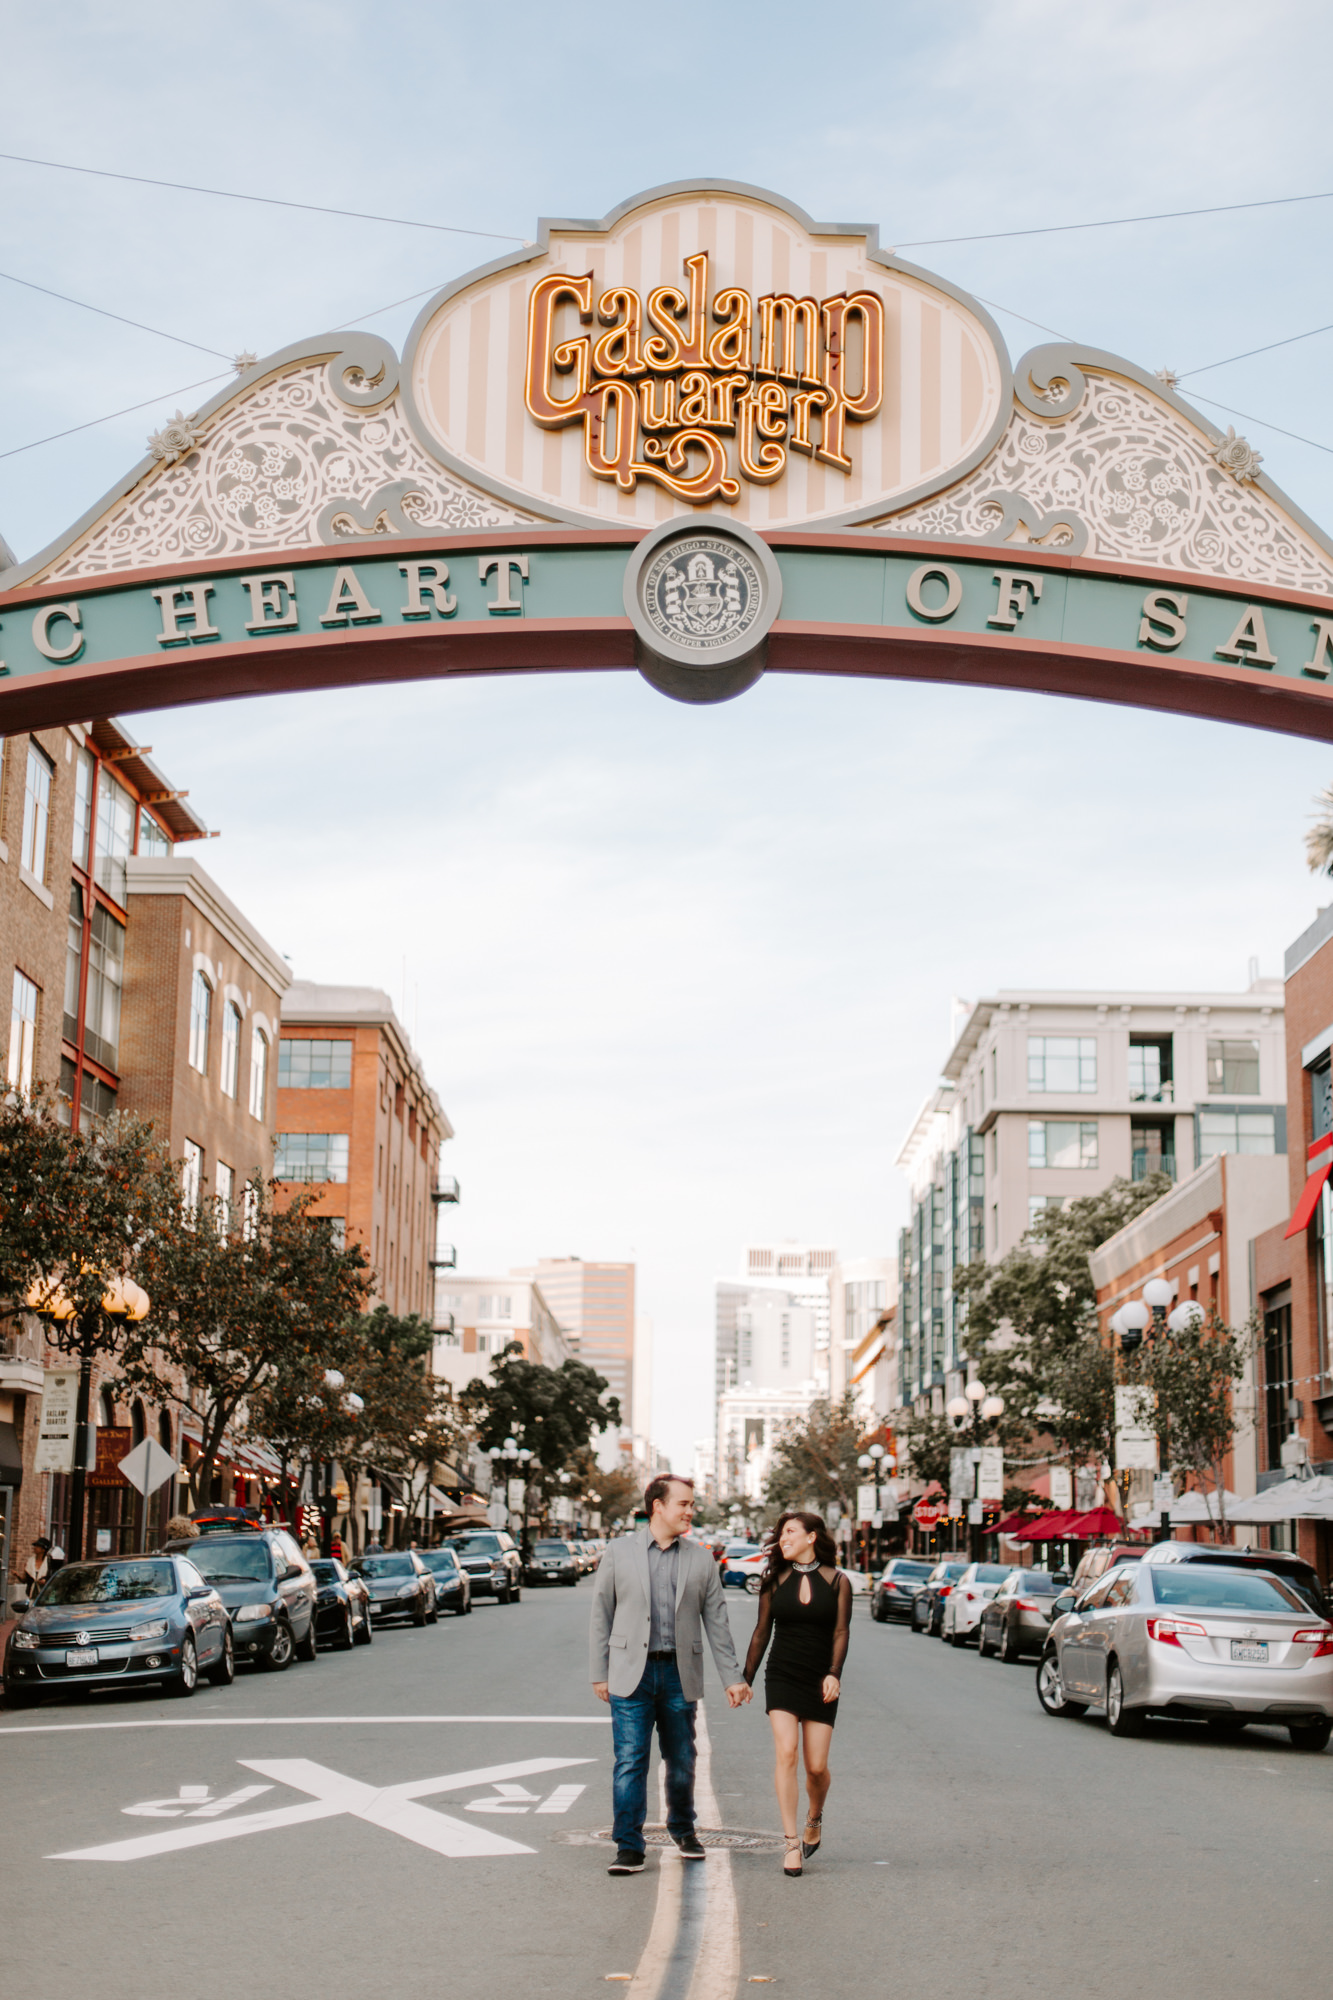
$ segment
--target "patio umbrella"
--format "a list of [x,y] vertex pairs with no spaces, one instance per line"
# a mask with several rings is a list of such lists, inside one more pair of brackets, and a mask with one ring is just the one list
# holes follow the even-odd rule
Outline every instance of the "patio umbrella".
[[1015,1533],[1037,1517],[1019,1511],[1013,1513],[996,1523],[993,1532],[1008,1539],[1012,1539]]
[[1114,1510],[1104,1505],[1078,1516],[1068,1532],[1071,1538],[1082,1539],[1116,1535],[1122,1531],[1124,1524]]
[[1079,1518],[1077,1511],[1068,1509],[1050,1512],[1036,1517],[1010,1539],[1022,1542],[1035,1542],[1062,1539],[1070,1535],[1072,1531],[1071,1524]]
[[[1221,1494],[1221,1505],[1216,1492],[1189,1491],[1177,1497],[1167,1510],[1171,1525],[1205,1525],[1224,1526],[1232,1520],[1247,1517],[1236,1512],[1247,1504],[1227,1488]],[[1161,1510],[1148,1507],[1134,1510],[1133,1526],[1159,1525],[1162,1517]]]
[[1227,1509],[1229,1518],[1247,1524],[1263,1524],[1295,1519],[1333,1520],[1333,1479],[1326,1475],[1317,1475],[1307,1479],[1287,1479],[1246,1500],[1237,1500]]

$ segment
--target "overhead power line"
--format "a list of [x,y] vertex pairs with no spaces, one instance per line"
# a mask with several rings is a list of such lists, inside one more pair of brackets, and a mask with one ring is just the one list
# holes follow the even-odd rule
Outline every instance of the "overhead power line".
[[218,350],[130,319],[119,314],[60,293],[50,288],[10,273],[0,272],[0,278],[131,327],[223,359],[230,358]]
[[1193,375],[1267,353],[1288,345],[1294,344],[1333,330],[1333,322],[1295,336],[1288,337],[1222,360],[1178,373],[1177,379],[1181,380]]
[[896,243],[895,250],[925,247],[943,247],[958,244],[1009,239],[1142,224],[1175,219],[1186,219],[1226,213],[1233,213],[1333,199],[1333,190],[1315,193],[1126,217],[1101,219],[956,236],[938,239],[919,239]]
[[143,402],[105,415],[40,439],[0,452],[0,459],[8,458],[123,416],[209,385],[221,379],[221,375],[217,375],[150,398]]
[[501,241],[521,243],[527,240],[517,235],[348,210],[250,193],[216,189],[90,167],[0,152],[0,160],[142,185],[338,217]]

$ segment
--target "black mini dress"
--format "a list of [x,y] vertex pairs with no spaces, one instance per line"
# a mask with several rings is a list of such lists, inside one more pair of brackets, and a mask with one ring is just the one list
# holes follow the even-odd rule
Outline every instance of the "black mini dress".
[[[759,1615],[747,1656],[744,1679],[752,1685],[772,1635],[773,1645],[765,1676],[765,1710],[787,1712],[802,1720],[835,1724],[839,1701],[825,1702],[821,1685],[828,1674],[840,1676],[849,1644],[852,1595],[847,1577],[821,1568],[802,1575],[790,1568],[772,1589],[761,1594]],[[810,1583],[809,1603],[802,1601],[801,1583]]]

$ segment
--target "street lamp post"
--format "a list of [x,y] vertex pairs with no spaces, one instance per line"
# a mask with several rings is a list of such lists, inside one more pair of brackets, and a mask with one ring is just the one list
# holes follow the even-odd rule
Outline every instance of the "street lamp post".
[[149,1295],[133,1280],[117,1274],[109,1280],[98,1308],[80,1315],[57,1280],[37,1279],[26,1294],[25,1308],[57,1325],[75,1327],[75,1339],[57,1334],[57,1345],[77,1356],[79,1373],[76,1401],[73,1461],[71,1478],[67,1560],[80,1562],[84,1556],[86,1489],[88,1467],[92,1366],[97,1354],[104,1348],[103,1321],[121,1324],[143,1320],[150,1308]]
[[[973,1451],[980,1450],[983,1435],[994,1435],[994,1427],[1006,1408],[1003,1397],[988,1391],[980,1380],[972,1377],[965,1385],[963,1394],[952,1398],[946,1406],[946,1414],[959,1435],[966,1431],[971,1438]],[[984,1527],[968,1522],[968,1542],[973,1560],[979,1560],[978,1551]]]

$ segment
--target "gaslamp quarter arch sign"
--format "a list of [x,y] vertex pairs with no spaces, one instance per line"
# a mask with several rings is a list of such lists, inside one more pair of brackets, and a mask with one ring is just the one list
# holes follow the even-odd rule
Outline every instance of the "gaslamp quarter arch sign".
[[781,197],[729,182],[697,182],[651,190],[597,222],[546,222],[538,241],[444,289],[423,309],[400,357],[378,336],[335,334],[299,342],[246,369],[219,396],[150,439],[150,454],[48,549],[20,565],[0,542],[0,730],[263,692],[476,673],[637,668],[668,695],[699,703],[732,697],[766,671],[804,671],[1004,686],[1123,702],[1333,739],[1333,542],[1263,475],[1259,453],[1188,406],[1170,384],[1118,356],[1060,343],[1035,348],[1014,366],[981,304],[880,247],[873,228],[816,224]]

